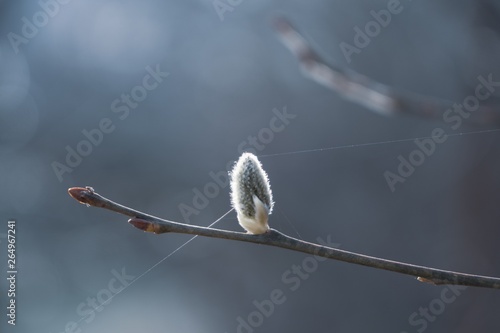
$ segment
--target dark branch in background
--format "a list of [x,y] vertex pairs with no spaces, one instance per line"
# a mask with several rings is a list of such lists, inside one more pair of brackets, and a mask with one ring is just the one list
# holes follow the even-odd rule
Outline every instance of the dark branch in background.
[[[286,19],[279,18],[274,21],[274,26],[281,40],[297,59],[304,75],[316,82],[336,92],[345,98],[378,113],[389,116],[402,114],[443,120],[443,113],[455,103],[452,102],[409,92],[401,91],[373,80],[344,67],[327,65],[314,51],[304,37],[298,33]],[[480,105],[477,111],[472,114],[469,120],[481,124],[500,124],[500,110],[496,110],[490,106]]]
[[367,256],[303,241],[291,237],[272,229],[263,234],[255,235],[232,231],[195,226],[161,219],[121,205],[101,196],[89,187],[83,188],[75,187],[68,190],[69,194],[80,203],[96,207],[104,208],[131,217],[128,222],[137,228],[141,230],[158,234],[171,232],[196,235],[215,238],[220,238],[260,244],[278,247],[337,260],[400,273],[417,277],[419,281],[438,285],[442,284],[471,286],[500,289],[500,279],[496,278],[466,274],[436,269]]

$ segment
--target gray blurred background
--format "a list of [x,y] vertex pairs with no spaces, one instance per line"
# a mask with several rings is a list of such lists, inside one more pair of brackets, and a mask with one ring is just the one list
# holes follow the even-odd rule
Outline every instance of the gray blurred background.
[[[374,20],[369,11],[386,9],[389,1],[218,1],[219,14],[212,0],[176,1],[71,1],[64,3],[53,1],[1,1],[0,6],[0,227],[1,254],[6,254],[7,219],[17,219],[17,326],[6,325],[6,255],[2,255],[2,332],[286,332],[492,332],[500,330],[500,292],[484,289],[449,290],[417,282],[413,277],[332,261],[316,262],[300,253],[231,241],[197,238],[159,264],[191,237],[185,235],[144,233],[127,224],[127,217],[81,205],[67,195],[68,187],[90,185],[101,194],[123,204],[172,220],[206,226],[230,210],[228,186],[222,186],[197,209],[192,205],[196,192],[215,182],[209,174],[225,174],[227,163],[237,159],[249,136],[264,135],[266,143],[256,151],[270,178],[276,204],[269,225],[287,234],[310,241],[328,237],[343,249],[416,264],[500,277],[499,219],[500,215],[500,133],[465,123],[455,131],[447,123],[410,117],[387,118],[352,103],[300,75],[296,60],[278,40],[270,25],[273,16],[283,15],[292,21],[326,61],[346,66],[385,84],[461,103],[477,87],[479,74],[500,80],[499,1],[401,1],[402,11],[348,63],[339,46],[342,41],[353,45],[354,29]],[[451,136],[392,193],[382,174],[397,170],[399,155],[407,157],[416,147],[412,140],[388,143],[381,142],[429,136],[434,128],[442,128],[449,134],[479,131],[475,134]],[[53,165],[66,165],[67,148],[89,152],[74,166],[57,176]],[[265,137],[276,111],[295,115],[281,131]],[[276,288],[286,300],[264,315],[256,312]],[[114,130],[95,137],[96,145],[86,146],[83,132],[97,129],[102,121]],[[167,73],[151,91],[141,88],[150,68]],[[233,211],[215,225],[220,228],[241,231]],[[141,98],[127,114],[121,95],[133,93]],[[304,263],[311,272],[301,277],[290,270]],[[188,206],[197,211],[186,218],[179,208]],[[92,312],[92,298],[107,302]],[[126,273],[125,290],[114,276]],[[26,21],[40,25],[30,31]],[[308,151],[348,145],[339,149]]]

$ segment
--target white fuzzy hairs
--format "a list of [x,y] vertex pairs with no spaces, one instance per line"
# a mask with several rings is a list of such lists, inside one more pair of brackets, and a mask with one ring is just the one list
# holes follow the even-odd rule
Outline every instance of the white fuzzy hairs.
[[264,171],[260,162],[254,154],[245,152],[240,157],[230,173],[231,203],[236,212],[239,223],[249,234],[260,234],[264,233],[269,229],[268,222],[268,217],[272,212],[274,204],[267,173]]

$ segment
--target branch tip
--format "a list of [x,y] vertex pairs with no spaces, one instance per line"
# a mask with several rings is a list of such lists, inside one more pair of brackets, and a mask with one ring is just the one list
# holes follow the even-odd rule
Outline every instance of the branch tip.
[[291,26],[289,22],[283,17],[282,16],[278,16],[278,17],[273,18],[272,23],[273,27],[279,32],[283,33],[287,32],[291,30]]
[[84,188],[82,187],[73,187],[68,189],[68,194],[77,201],[82,204],[91,204],[87,195],[93,193],[93,189],[89,187]]

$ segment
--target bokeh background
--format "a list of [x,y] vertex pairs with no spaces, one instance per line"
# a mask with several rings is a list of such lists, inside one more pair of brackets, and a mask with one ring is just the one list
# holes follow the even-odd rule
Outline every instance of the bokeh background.
[[[270,225],[289,235],[311,241],[328,237],[343,249],[427,266],[500,277],[500,173],[500,132],[490,131],[495,125],[478,126],[465,123],[454,132],[446,122],[408,117],[387,118],[354,104],[302,76],[293,57],[278,40],[271,27],[272,18],[280,14],[291,20],[327,61],[347,67],[392,86],[459,102],[474,92],[479,74],[500,80],[500,6],[497,1],[401,1],[402,10],[349,64],[338,46],[342,42],[353,43],[355,25],[361,27],[373,19],[369,11],[386,9],[389,1],[219,1],[227,9],[220,18],[212,0],[174,1],[72,1],[66,2],[0,1],[0,238],[2,275],[6,275],[6,220],[17,219],[17,326],[6,325],[6,279],[1,277],[1,332],[222,332],[237,332],[240,317],[259,325],[238,329],[242,332],[424,332],[491,332],[500,330],[500,292],[478,288],[455,291],[458,295],[450,304],[442,301],[443,288],[417,282],[411,277],[333,261],[323,261],[293,290],[283,277],[295,265],[301,265],[308,256],[284,250],[224,240],[197,238],[173,254],[190,236],[174,234],[158,236],[140,232],[126,223],[127,218],[110,212],[80,205],[66,194],[69,187],[90,185],[103,195],[131,207],[172,220],[206,226],[230,210],[228,186],[222,186],[203,208],[186,218],[178,207],[193,206],[194,193],[213,181],[210,173],[225,174],[227,163],[239,158],[238,146],[268,127],[277,109],[296,116],[257,152],[270,178],[276,204]],[[382,173],[397,170],[399,155],[406,156],[417,147],[412,141],[382,142],[428,136],[438,126],[450,134],[473,131],[478,133],[452,136],[392,193]],[[65,164],[68,146],[74,149],[86,138],[81,131],[95,129],[107,117],[114,126],[82,161],[59,179],[53,169],[54,162]],[[114,113],[111,104],[142,83],[148,67],[169,73],[123,120],[124,112]],[[107,300],[116,273],[124,272],[135,281],[90,315],[90,299]],[[255,302],[267,300],[274,289],[281,289],[286,300],[268,316],[257,315]],[[37,32],[14,48],[9,33],[21,36],[25,18],[32,23],[35,15],[41,22]],[[215,226],[240,231],[233,211]],[[433,319],[412,315],[430,306],[437,314]],[[43,22],[42,8],[54,14]],[[499,104],[498,93],[487,102]]]

